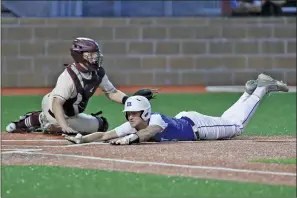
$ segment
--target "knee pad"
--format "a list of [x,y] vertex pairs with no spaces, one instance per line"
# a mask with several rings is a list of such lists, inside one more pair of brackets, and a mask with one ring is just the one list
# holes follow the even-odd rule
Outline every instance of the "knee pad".
[[99,117],[95,116],[98,121],[99,125],[98,131],[101,132],[106,132],[108,129],[109,128],[109,124],[106,118],[104,117]]
[[15,121],[18,128],[19,128],[24,131],[28,132],[37,131],[38,128],[39,130],[40,125],[41,125],[39,117],[40,117],[41,111],[30,111],[32,112],[28,112],[23,115],[19,117],[19,120]]
[[39,119],[41,127],[40,126],[41,131],[45,132],[46,131],[50,128],[51,125],[47,119],[44,113],[42,111],[39,115]]
[[106,118],[102,116],[100,118],[98,115],[102,114],[102,111],[98,111],[100,112],[90,114],[95,117],[98,121],[99,125],[98,131],[101,132],[106,132],[108,130],[109,126],[109,124]]
[[20,121],[24,120],[32,115],[38,115],[39,116],[42,111],[30,111],[32,112],[28,112],[21,116],[20,116],[18,121]]

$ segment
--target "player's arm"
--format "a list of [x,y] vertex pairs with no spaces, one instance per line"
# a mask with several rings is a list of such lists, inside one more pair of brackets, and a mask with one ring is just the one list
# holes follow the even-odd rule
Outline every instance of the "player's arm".
[[59,97],[53,97],[53,104],[52,108],[53,110],[53,114],[54,114],[57,121],[61,127],[62,128],[68,127],[67,126],[66,120],[64,114],[65,116],[65,113],[63,109],[63,105],[65,102],[65,100]]
[[162,118],[160,114],[153,114],[155,115],[151,115],[150,122],[148,127],[137,132],[137,134],[139,138],[139,142],[143,142],[147,141],[152,138],[152,137],[158,133],[162,132],[167,126],[168,125]]
[[98,132],[92,133],[88,135],[86,135],[82,137],[82,142],[80,143],[87,143],[95,141],[106,141],[112,139],[119,137],[118,136],[115,130],[109,130],[111,131],[103,132]]
[[70,136],[66,134],[63,134],[63,137],[67,140],[71,142],[76,144],[80,144],[92,142],[97,141],[103,141],[111,139],[118,137],[117,136],[115,132],[116,131],[110,130],[112,131],[104,132],[95,132],[88,135],[83,136],[79,133],[75,136]]
[[138,131],[136,134],[138,136],[139,140],[139,142],[143,142],[147,141],[152,138],[152,137],[158,133],[162,132],[163,128],[161,126],[155,125],[151,125],[144,129]]
[[121,91],[116,89],[117,90],[115,90],[112,92],[106,94],[109,99],[115,102],[122,104],[124,104],[128,97],[126,94]]
[[76,132],[76,131],[69,127],[66,121],[65,117],[65,113],[63,107],[64,104],[66,100],[70,98],[75,88],[71,78],[67,72],[66,69],[59,77],[58,79],[55,87],[51,94],[53,95],[53,99],[52,106],[53,113],[59,125],[62,129],[63,132],[67,132],[71,133],[72,132]]
[[125,123],[119,126],[114,129],[107,132],[97,132],[87,135],[80,137],[80,139],[76,139],[76,137],[64,135],[64,138],[72,142],[77,143],[87,143],[95,141],[105,141],[113,139],[120,137],[122,137],[128,134],[134,133],[137,131],[131,127],[129,123],[130,122],[125,122]]
[[[125,104],[125,102],[128,98],[129,96],[121,91],[115,88],[111,82],[109,80],[106,74],[105,74],[100,85],[101,90],[102,90],[109,99],[113,101],[121,104]],[[149,100],[150,100],[156,97],[155,96],[154,94],[158,93],[158,90],[156,89],[141,89],[137,91],[132,95],[140,95],[145,97]]]
[[111,141],[111,144],[118,145],[125,145],[130,144],[143,142],[147,141],[151,138],[156,134],[162,131],[164,129],[160,126],[156,125],[151,125],[144,129],[140,130],[137,132],[126,136],[122,138],[117,140]]
[[152,137],[158,133],[162,132],[167,126],[167,125],[161,117],[160,115],[152,115],[150,119],[149,126],[144,129],[142,129],[137,132],[133,134],[131,134],[119,139],[119,140],[112,141],[111,144],[120,145],[125,145],[130,144],[143,142],[147,141],[152,138]]
[[122,104],[124,104],[126,100],[129,97],[126,94],[119,90],[115,88],[113,84],[111,83],[106,74],[105,74],[100,85],[101,90],[102,90],[109,99],[115,102]]

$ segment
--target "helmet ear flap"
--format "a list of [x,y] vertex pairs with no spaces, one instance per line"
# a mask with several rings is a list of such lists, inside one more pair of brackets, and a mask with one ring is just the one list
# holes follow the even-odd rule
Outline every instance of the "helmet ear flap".
[[84,61],[83,54],[84,53],[79,50],[80,49],[75,48],[73,48],[69,51],[72,53],[70,53],[75,62],[79,63],[83,63]]
[[143,120],[146,121],[146,117],[147,117],[149,113],[150,112],[146,111],[147,112],[141,111],[141,115],[140,115]]

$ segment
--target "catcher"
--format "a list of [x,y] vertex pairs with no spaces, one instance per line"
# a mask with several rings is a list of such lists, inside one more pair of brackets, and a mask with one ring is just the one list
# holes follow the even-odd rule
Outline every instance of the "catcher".
[[243,133],[244,129],[254,113],[263,98],[267,93],[277,91],[288,92],[288,88],[286,84],[280,81],[275,80],[269,76],[260,73],[257,80],[251,80],[246,83],[246,90],[240,98],[228,109],[224,112],[222,116],[218,117],[209,116],[201,114],[195,111],[183,111],[179,113],[173,118],[160,113],[151,113],[151,106],[149,100],[142,96],[132,96],[128,98],[125,104],[124,111],[127,121],[114,129],[104,133],[98,132],[83,136],[79,133],[75,136],[63,135],[65,139],[73,143],[80,144],[95,141],[110,141],[111,144],[118,145],[127,145],[149,141],[157,142],[170,141],[188,141],[229,139],[238,136]]
[[[9,123],[5,130],[8,132],[30,132],[38,130],[47,131],[50,127],[53,132],[75,133],[79,132],[90,133],[98,131],[106,132],[109,125],[107,120],[104,116],[99,116],[102,112],[95,113],[90,115],[83,113],[87,106],[89,100],[94,94],[98,87],[102,90],[109,99],[117,103],[125,104],[126,100],[130,97],[115,88],[108,78],[102,65],[103,60],[103,56],[97,42],[89,38],[78,37],[73,42],[70,50],[74,63],[67,65],[65,69],[58,78],[54,89],[43,97],[42,104],[42,110],[29,112],[27,113],[18,120]],[[155,97],[154,96],[155,90],[145,89],[141,89],[133,95],[143,95],[149,100]]]

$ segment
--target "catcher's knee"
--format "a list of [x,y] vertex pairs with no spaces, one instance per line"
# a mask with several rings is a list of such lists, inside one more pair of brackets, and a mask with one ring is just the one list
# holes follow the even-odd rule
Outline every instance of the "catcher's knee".
[[104,112],[100,111],[96,113],[91,113],[91,115],[97,119],[99,125],[98,130],[100,132],[106,132],[108,130],[109,126],[109,124],[106,118],[102,116],[98,116]]
[[39,119],[41,127],[41,128],[45,129],[49,126],[49,122],[46,117],[46,116],[42,111],[39,115]]
[[102,116],[99,117],[99,116],[92,114],[91,115],[97,119],[99,127],[98,126],[98,131],[101,132],[106,132],[108,130],[109,126],[109,124],[106,118]]

